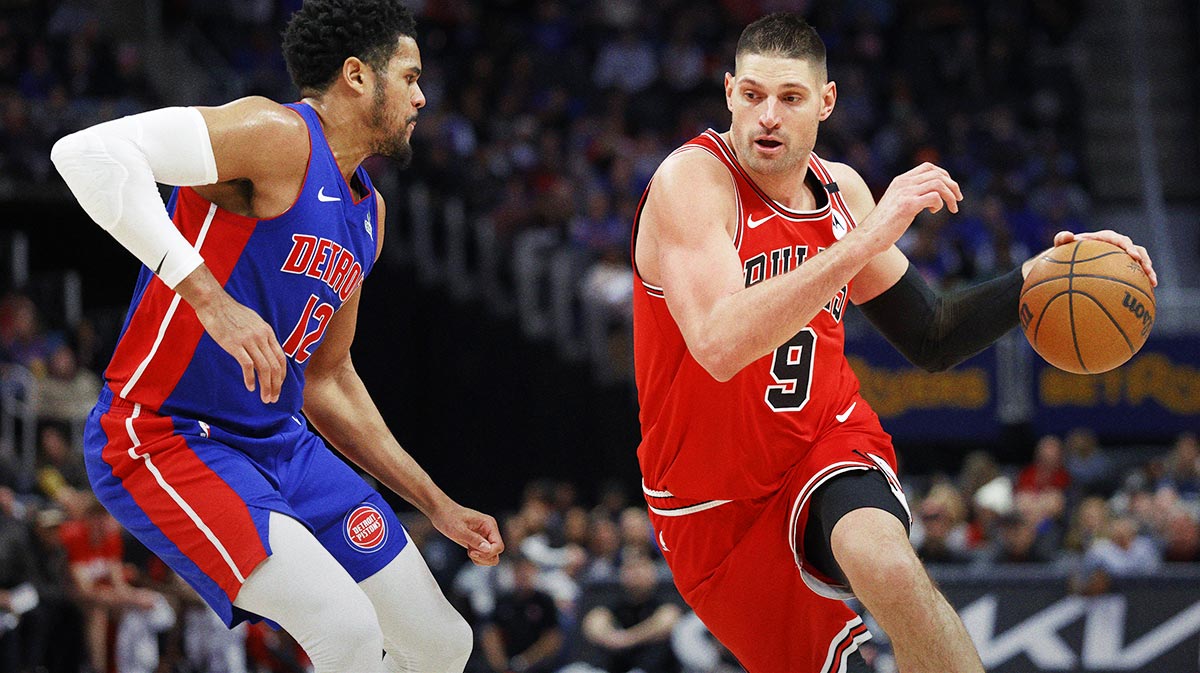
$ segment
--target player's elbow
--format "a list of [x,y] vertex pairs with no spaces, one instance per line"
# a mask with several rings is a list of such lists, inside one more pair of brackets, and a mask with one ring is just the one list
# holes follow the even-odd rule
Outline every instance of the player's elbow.
[[914,353],[906,353],[906,358],[913,364],[930,373],[940,373],[950,369],[961,362],[964,358],[952,353],[926,348]]
[[691,349],[694,359],[716,380],[721,383],[728,381],[740,371],[744,365],[740,360],[735,350],[728,344],[713,340],[704,340]]
[[947,370],[954,366],[955,362],[947,358],[935,357],[927,356],[913,361],[914,364],[929,373],[939,373]]
[[131,150],[121,143],[110,143],[100,134],[89,128],[62,137],[52,147],[50,157],[52,162],[64,181],[92,218],[103,228],[111,231],[121,218],[124,201],[120,193],[131,172],[121,161],[134,161],[128,156]]
[[86,130],[66,135],[55,142],[51,149],[50,156],[52,162],[61,175],[66,179],[75,172],[75,168],[83,157],[87,156],[87,150],[90,143]]

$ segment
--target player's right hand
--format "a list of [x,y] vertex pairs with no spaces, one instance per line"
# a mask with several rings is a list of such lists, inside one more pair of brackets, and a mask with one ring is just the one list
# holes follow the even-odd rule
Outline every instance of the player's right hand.
[[258,388],[261,400],[266,404],[278,401],[287,369],[285,356],[272,329],[257,313],[233,299],[217,282],[205,266],[201,266],[176,286],[176,290],[193,308],[209,336],[241,365],[245,388],[254,392],[257,377]]
[[962,200],[963,194],[957,182],[951,178],[947,171],[933,164],[926,162],[895,178],[872,212],[862,223],[867,231],[876,234],[881,251],[890,247],[900,238],[920,212],[927,209],[932,213],[939,212],[944,205],[953,213],[958,213],[958,202]]

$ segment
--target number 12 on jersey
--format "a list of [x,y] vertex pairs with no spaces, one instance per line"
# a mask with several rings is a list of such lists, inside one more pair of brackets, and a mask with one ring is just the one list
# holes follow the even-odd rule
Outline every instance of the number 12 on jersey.
[[[315,294],[310,296],[299,320],[288,338],[282,345],[282,349],[287,356],[291,357],[298,363],[304,363],[312,354],[309,349],[315,344],[320,341],[334,312],[333,308],[330,304],[321,302],[318,306],[318,298]],[[309,324],[314,317],[317,321],[317,325],[309,332],[308,328]]]
[[817,335],[811,328],[805,327],[793,337],[774,351],[771,372],[776,384],[767,386],[765,401],[776,412],[800,411],[805,405],[810,395],[814,352]]

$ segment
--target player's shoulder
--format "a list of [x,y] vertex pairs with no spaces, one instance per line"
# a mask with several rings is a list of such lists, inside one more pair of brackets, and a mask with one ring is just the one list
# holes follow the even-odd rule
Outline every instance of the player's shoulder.
[[857,171],[849,165],[844,163],[825,159],[821,159],[821,163],[826,169],[841,189],[859,190],[860,189],[869,191],[865,181]]
[[840,162],[822,159],[821,162],[836,183],[843,199],[847,202],[856,217],[860,217],[874,207],[874,198],[866,182],[854,168],[847,164]]
[[657,185],[661,186],[660,192],[666,192],[675,198],[688,199],[713,191],[720,193],[731,189],[733,185],[728,167],[717,157],[701,148],[685,147],[669,155],[660,165],[653,178],[652,189]]
[[283,149],[300,144],[307,147],[308,128],[300,114],[284,105],[261,96],[250,96],[232,101],[220,106],[198,108],[208,124],[211,133],[227,133],[241,140],[252,140],[251,146],[267,146]]

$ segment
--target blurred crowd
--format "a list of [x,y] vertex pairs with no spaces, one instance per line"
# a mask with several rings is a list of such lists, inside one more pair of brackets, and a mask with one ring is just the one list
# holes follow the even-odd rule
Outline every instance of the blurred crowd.
[[[565,358],[588,357],[608,380],[629,374],[630,229],[639,197],[662,157],[706,128],[728,128],[721,84],[742,26],[768,10],[804,10],[829,46],[829,74],[838,84],[838,108],[821,129],[817,153],[855,166],[878,197],[894,176],[927,159],[947,167],[965,189],[962,215],[921,215],[900,245],[932,282],[948,285],[994,276],[1048,244],[1055,230],[1083,228],[1090,208],[1084,185],[1073,39],[1081,4],[1078,0],[955,1],[815,0],[507,1],[428,0],[417,2],[428,104],[417,126],[415,166],[400,176],[384,161],[369,165],[377,183],[412,197],[417,182],[428,191],[421,203],[441,226],[458,203],[473,224],[464,255],[495,308],[514,311],[528,336],[553,339]],[[90,494],[80,454],[82,423],[100,387],[96,336],[86,325],[50,331],[30,296],[11,291],[0,302],[0,414],[13,415],[12,399],[30,407],[31,422],[4,423],[0,444],[0,671],[303,671],[308,662],[286,634],[258,626],[228,631],[179,579],[117,526]],[[403,517],[443,588],[476,628],[472,671],[658,672],[739,670],[675,594],[642,506],[620,485],[581,495],[571,483],[532,482],[516,511],[501,517],[508,550],[500,567],[478,568],[419,516]],[[1161,456],[1102,446],[1082,428],[1062,437],[1042,437],[1028,466],[996,465],[986,453],[970,454],[958,474],[915,477],[906,485],[914,518],[913,543],[929,563],[981,567],[1034,563],[1061,568],[1075,592],[1100,594],[1165,563],[1200,561],[1200,452],[1195,435],[1184,434]],[[47,158],[52,141],[73,129],[162,104],[164,97],[147,79],[144,47],[113,32],[96,2],[9,2],[0,18],[0,197],[60,186]],[[278,49],[278,29],[299,0],[167,0],[162,7],[166,32],[199,31],[244,94],[294,99]],[[15,439],[17,429],[34,435],[30,454]]]
[[[89,491],[74,421],[86,409],[98,383],[95,372],[83,372],[73,391],[38,412],[37,453],[32,475],[22,475],[9,445],[0,454],[0,671],[163,673],[289,673],[309,670],[304,654],[287,635],[258,624],[229,631],[178,577],[118,526]],[[564,480],[528,481],[515,510],[498,515],[508,550],[497,567],[471,565],[462,549],[436,532],[425,517],[410,511],[400,516],[446,594],[473,626],[477,642],[468,670],[477,673],[539,672],[584,673],[731,673],[741,669],[681,601],[673,586],[644,506],[625,484],[599,482],[590,493]],[[1056,570],[1067,590],[1088,596],[1119,590],[1125,580],[1154,573],[1165,564],[1200,562],[1200,445],[1195,434],[1184,433],[1166,450],[1101,446],[1089,430],[1077,428],[1064,437],[1042,436],[1028,465],[997,465],[988,453],[969,453],[956,474],[912,475],[904,480],[913,516],[912,543],[930,567],[959,566],[995,573],[998,567]],[[37,367],[30,344],[55,340],[42,332],[13,339],[11,294],[0,305],[0,352],[7,367]],[[886,646],[869,643],[862,649],[867,659],[886,671]],[[64,352],[62,344],[40,350],[52,360]],[[45,365],[37,380],[53,381],[55,366]]]
[[[48,330],[36,304],[18,291],[0,297],[0,381],[30,384],[33,420],[6,418],[0,426],[35,432],[34,453],[28,462],[11,435],[0,436],[0,671],[277,673],[305,671],[309,663],[288,635],[257,624],[229,631],[180,579],[117,525],[90,492],[80,449],[82,423],[101,386],[85,330]],[[401,511],[401,517],[444,591],[471,623],[478,639],[469,670],[479,673],[535,671],[574,673],[720,673],[739,670],[727,652],[715,642],[675,592],[644,507],[628,484],[598,482],[582,493],[580,484],[535,479],[526,484],[515,510],[498,515],[508,550],[498,567],[478,567],[418,514]],[[912,541],[922,559],[933,567],[957,566],[995,574],[998,568],[1040,568],[1062,578],[1065,589],[1087,596],[1119,591],[1126,579],[1148,576],[1167,564],[1200,563],[1200,443],[1194,433],[1182,433],[1168,449],[1102,446],[1091,432],[1081,427],[1065,435],[1040,437],[1028,465],[999,465],[984,451],[967,454],[956,474],[910,475],[904,479],[913,517]],[[869,661],[886,658],[885,644],[863,646]]]
[[161,99],[146,78],[143,47],[135,41],[117,39],[103,21],[94,3],[78,0],[26,1],[6,2],[0,14],[0,197],[15,198],[41,197],[41,187],[61,185],[48,157],[53,142],[71,131],[156,106]]
[[[418,182],[433,195],[412,206],[440,218],[448,201],[462,207],[477,231],[443,245],[470,248],[459,252],[483,277],[484,297],[496,311],[515,311],[527,336],[553,339],[567,359],[589,358],[602,381],[628,376],[631,286],[628,256],[632,220],[641,194],[658,163],[673,149],[705,129],[729,127],[722,86],[742,26],[766,12],[783,9],[804,11],[829,46],[829,76],[838,83],[839,105],[820,131],[818,154],[855,166],[878,197],[893,177],[926,160],[944,165],[964,187],[963,213],[922,214],[900,245],[932,282],[951,284],[997,275],[1048,244],[1055,230],[1082,228],[1090,211],[1081,161],[1079,85],[1072,68],[1082,57],[1074,43],[1081,0],[924,0],[899,4],[878,0],[618,0],[600,3],[571,0],[505,1],[428,0],[411,3],[418,16],[428,105],[417,124],[415,166],[401,177],[385,162],[371,162],[378,184],[404,190]],[[113,19],[83,0],[20,3],[0,19],[0,186],[61,185],[50,169],[47,150],[55,138],[75,128],[156,105],[163,97],[147,80],[144,46],[112,35]],[[295,99],[279,49],[279,31],[300,0],[168,0],[162,3],[163,50],[177,49],[220,87],[208,95],[265,95],[283,101]]]

